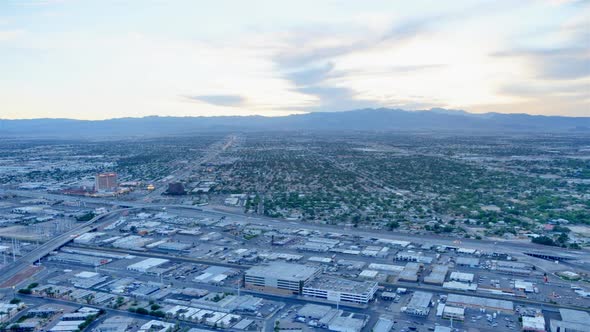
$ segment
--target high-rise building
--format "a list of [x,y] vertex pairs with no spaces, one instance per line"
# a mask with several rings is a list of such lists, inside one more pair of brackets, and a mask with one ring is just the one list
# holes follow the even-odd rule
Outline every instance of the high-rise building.
[[108,172],[110,173],[100,173],[95,175],[95,191],[103,192],[104,191],[113,191],[117,189],[117,174],[113,172]]

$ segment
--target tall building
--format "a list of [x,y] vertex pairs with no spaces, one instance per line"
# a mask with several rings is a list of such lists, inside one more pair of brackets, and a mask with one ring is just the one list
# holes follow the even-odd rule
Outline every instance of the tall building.
[[113,191],[117,189],[117,174],[113,172],[108,172],[110,173],[100,173],[95,175],[95,191],[100,191],[98,192],[107,191]]

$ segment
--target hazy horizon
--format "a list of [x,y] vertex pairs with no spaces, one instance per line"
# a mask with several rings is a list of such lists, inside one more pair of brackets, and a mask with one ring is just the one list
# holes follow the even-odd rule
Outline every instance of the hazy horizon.
[[59,118],[90,120],[153,116],[221,116],[252,115],[275,116],[316,112],[344,111],[368,108],[397,108],[414,111],[435,108],[459,109],[474,113],[522,113],[539,115],[590,116],[590,2],[561,0],[514,1],[457,1],[450,3],[431,1],[404,2],[372,1],[338,3],[333,1],[266,1],[242,2],[222,1],[206,5],[191,1],[147,1],[137,2],[42,0],[10,1],[0,2],[0,70],[3,74],[0,86],[1,119]]
[[[160,115],[156,114],[135,116],[126,116],[98,119],[69,118],[63,117],[47,117],[25,118],[0,118],[0,120],[15,120],[19,121],[28,120],[63,120],[86,121],[103,121],[127,119],[160,118],[202,118],[225,117],[250,117],[252,116],[268,118],[285,117],[295,115],[304,115],[314,113],[340,113],[360,111],[370,110],[379,112],[384,111],[422,112],[435,112],[435,109],[413,110],[383,108],[379,109],[373,108],[363,109],[345,110],[333,112],[329,111],[308,112],[304,112],[289,114],[239,114],[235,115],[231,114],[189,115]],[[589,118],[590,114],[577,116],[578,115],[561,115],[541,114],[519,113],[505,113],[497,112],[475,113],[464,110],[458,110],[440,109],[451,112],[457,112],[456,115],[463,115],[462,112],[466,112],[470,115],[480,115],[491,114],[524,115],[548,117],[554,117],[556,116],[568,118]]]

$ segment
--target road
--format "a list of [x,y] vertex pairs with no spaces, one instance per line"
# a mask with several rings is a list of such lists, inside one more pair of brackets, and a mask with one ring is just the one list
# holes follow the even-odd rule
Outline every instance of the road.
[[92,230],[98,225],[95,224],[99,221],[106,221],[110,219],[109,217],[115,216],[124,211],[131,210],[127,208],[115,210],[96,216],[89,221],[74,228],[60,235],[59,235],[44,243],[30,252],[22,256],[17,260],[3,267],[0,271],[0,284],[2,284],[51,252],[58,249],[79,235],[83,234]]
[[163,193],[167,190],[167,184],[171,182],[177,182],[186,180],[191,174],[193,174],[200,169],[201,165],[214,161],[220,154],[230,148],[237,141],[237,136],[232,134],[225,137],[221,140],[217,141],[209,146],[206,150],[204,156],[198,160],[190,162],[171,173],[169,176],[154,183],[155,189],[144,197],[141,201],[148,203],[156,199],[160,198]]
[[[183,212],[193,217],[209,214],[214,217],[231,216],[251,223],[277,227],[283,227],[302,228],[321,232],[342,233],[353,233],[358,236],[369,238],[379,238],[415,242],[418,238],[420,243],[428,243],[436,245],[443,245],[476,249],[485,252],[501,252],[509,254],[521,260],[536,265],[538,269],[551,273],[558,271],[562,271],[574,263],[569,262],[558,264],[545,260],[527,256],[523,253],[531,251],[539,253],[555,254],[554,248],[550,248],[538,244],[508,241],[492,241],[488,240],[460,239],[461,243],[455,243],[458,238],[444,237],[433,234],[416,234],[388,231],[355,228],[351,229],[345,229],[340,226],[335,225],[315,224],[298,221],[291,221],[281,220],[260,216],[251,216],[238,213],[222,212],[206,206],[197,207],[188,205],[143,203],[139,202],[128,202],[87,197],[77,197],[33,191],[19,190],[4,190],[5,193],[13,194],[25,197],[46,198],[55,200],[74,199],[86,202],[101,203],[110,206],[123,206],[133,208],[157,209],[164,208],[171,210],[175,210],[179,213]],[[570,258],[576,262],[575,268],[590,273],[590,253],[589,249],[576,250],[559,248],[559,255]]]

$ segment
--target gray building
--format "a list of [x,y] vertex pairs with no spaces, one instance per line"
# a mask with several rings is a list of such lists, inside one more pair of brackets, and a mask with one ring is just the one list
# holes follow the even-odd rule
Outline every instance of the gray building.
[[402,311],[408,314],[423,316],[427,316],[430,311],[430,305],[432,300],[433,294],[428,292],[416,291],[412,296],[409,302],[406,307],[402,308]]
[[321,273],[320,268],[304,265],[279,262],[274,262],[268,265],[261,265],[255,266],[246,271],[244,278],[244,283],[247,288],[265,291],[292,294],[301,294],[303,291],[303,287]]

